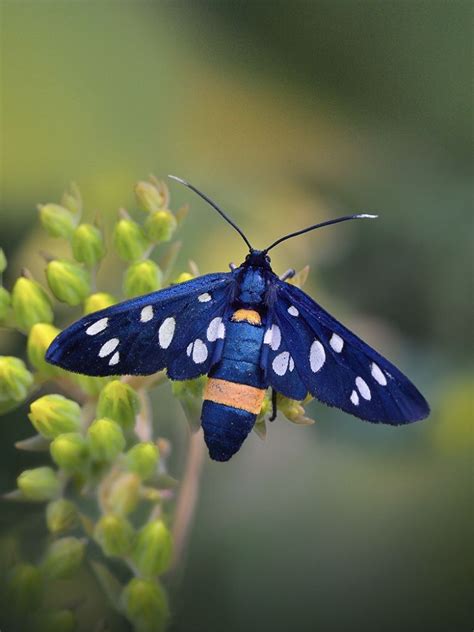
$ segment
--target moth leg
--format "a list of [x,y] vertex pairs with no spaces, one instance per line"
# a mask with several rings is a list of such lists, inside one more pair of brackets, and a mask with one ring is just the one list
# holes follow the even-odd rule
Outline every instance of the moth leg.
[[229,266],[230,270],[233,272],[237,267],[235,263],[231,262],[230,261]]
[[288,269],[284,274],[279,277],[280,280],[283,281],[293,278],[295,276],[296,272],[294,269]]
[[272,413],[270,418],[269,419],[270,422],[272,422],[276,419],[277,415],[277,392],[276,390],[272,388],[272,397],[271,395],[272,403]]

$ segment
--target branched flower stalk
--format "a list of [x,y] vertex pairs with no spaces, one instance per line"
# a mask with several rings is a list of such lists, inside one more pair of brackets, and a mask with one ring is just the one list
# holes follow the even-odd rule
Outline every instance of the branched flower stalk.
[[[99,378],[73,374],[45,363],[45,351],[60,330],[54,325],[54,301],[73,307],[81,306],[84,315],[115,304],[119,300],[105,288],[97,289],[97,271],[106,256],[106,242],[100,224],[83,222],[83,203],[77,186],[71,185],[59,204],[51,203],[38,206],[40,222],[49,235],[69,242],[71,255],[68,259],[45,255],[46,288],[26,269],[8,292],[1,283],[1,276],[8,263],[0,250],[0,326],[23,333],[26,340],[26,357],[0,356],[0,415],[23,405],[29,406],[28,417],[36,434],[16,444],[17,449],[44,453],[44,464],[19,473],[16,490],[4,495],[8,500],[44,504],[44,520],[49,535],[39,559],[24,559],[9,552],[8,542],[0,545],[0,578],[1,608],[12,629],[69,632],[76,628],[77,608],[73,602],[68,608],[52,609],[46,598],[55,581],[76,576],[86,564],[92,570],[110,605],[139,632],[159,632],[166,629],[171,614],[164,585],[170,573],[182,559],[198,495],[201,468],[206,457],[199,421],[205,377],[190,381],[171,383],[172,393],[181,404],[190,427],[184,470],[179,483],[169,472],[170,443],[159,436],[159,417],[152,408],[150,393],[168,382],[165,372],[143,377]],[[198,273],[194,263],[190,263],[190,271],[171,276],[181,244],[174,238],[187,214],[187,207],[170,211],[170,196],[166,185],[152,177],[135,185],[136,199],[143,213],[139,222],[121,208],[112,235],[113,249],[124,263],[122,298],[130,298],[191,279]],[[301,403],[281,397],[278,406],[287,419],[298,424],[311,424]],[[267,396],[255,426],[257,434],[264,438],[270,403]],[[308,270],[303,270],[294,280],[302,285]]]

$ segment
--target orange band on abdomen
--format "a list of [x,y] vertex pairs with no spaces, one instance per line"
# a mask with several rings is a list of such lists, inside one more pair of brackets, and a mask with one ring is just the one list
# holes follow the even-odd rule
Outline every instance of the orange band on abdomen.
[[204,399],[246,411],[257,415],[261,409],[265,394],[265,390],[254,387],[248,385],[240,384],[217,378],[210,378],[207,383],[204,393]]
[[261,325],[261,317],[259,313],[254,310],[246,309],[241,308],[234,312],[232,316],[232,321],[237,322],[247,322],[253,325]]

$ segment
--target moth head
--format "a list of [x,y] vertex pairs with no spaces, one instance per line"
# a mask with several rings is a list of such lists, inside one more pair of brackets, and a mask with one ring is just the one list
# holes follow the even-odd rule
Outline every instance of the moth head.
[[249,253],[245,259],[245,265],[248,266],[257,267],[267,269],[271,269],[271,260],[269,255],[264,251],[251,249]]

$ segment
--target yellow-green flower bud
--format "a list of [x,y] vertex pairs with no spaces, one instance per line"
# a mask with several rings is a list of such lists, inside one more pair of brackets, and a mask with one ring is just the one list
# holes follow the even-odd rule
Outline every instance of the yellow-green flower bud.
[[172,556],[172,538],[168,529],[162,520],[156,520],[147,524],[139,531],[136,543],[132,554],[133,560],[137,568],[144,577],[151,577],[162,574],[168,569]]
[[83,468],[87,461],[87,443],[85,439],[81,434],[72,432],[61,434],[54,439],[50,446],[50,451],[53,461],[61,468],[70,473],[76,472]]
[[0,248],[0,274],[2,274],[5,270],[7,267],[7,261],[6,256],[2,248]]
[[111,295],[107,293],[102,292],[98,292],[91,295],[86,298],[84,305],[84,316],[94,312],[104,309],[113,305],[117,302],[115,298]]
[[123,286],[124,294],[129,298],[153,292],[161,288],[162,280],[162,272],[156,263],[148,259],[143,261],[137,262],[129,266],[125,274]]
[[54,316],[50,299],[41,285],[32,279],[23,276],[18,278],[12,290],[12,304],[15,320],[19,327],[27,331],[37,323],[52,323]]
[[111,514],[105,514],[98,522],[94,531],[94,538],[101,547],[105,555],[110,556],[124,556],[128,554],[133,546],[134,534],[134,529],[128,520],[121,515]]
[[127,466],[128,470],[135,473],[143,480],[150,478],[156,471],[159,458],[159,452],[157,446],[151,442],[143,442],[135,445],[127,452],[126,457]]
[[135,187],[135,193],[142,209],[149,212],[157,211],[165,207],[167,199],[167,193],[165,189],[165,185],[154,180],[153,182],[139,181]]
[[148,245],[143,229],[133,220],[124,218],[119,220],[115,226],[113,236],[113,240],[115,248],[120,258],[128,262],[136,261],[142,257]]
[[177,284],[186,282],[195,278],[191,273],[187,272],[182,272],[173,282],[173,284]]
[[169,610],[166,596],[161,586],[155,582],[143,579],[133,578],[125,587],[122,593],[121,598],[122,607],[126,616],[138,632],[164,632],[168,622],[169,614]]
[[32,366],[45,375],[56,375],[60,373],[60,369],[46,362],[45,357],[46,352],[52,342],[61,331],[51,324],[37,323],[32,328],[29,334],[27,344],[27,352],[28,358]]
[[145,227],[148,238],[155,243],[170,241],[177,227],[177,221],[174,215],[168,210],[162,210],[151,212],[145,223]]
[[81,426],[81,411],[80,407],[77,403],[58,394],[52,394],[43,396],[32,403],[30,409],[29,418],[37,432],[46,438],[52,439],[62,433],[73,432],[79,431]]
[[118,477],[111,486],[105,503],[111,512],[122,515],[126,515],[134,511],[137,506],[140,499],[141,485],[140,479],[136,474],[126,473]]
[[118,380],[113,380],[106,385],[101,392],[98,403],[97,410],[98,417],[104,417],[112,419],[118,423],[123,430],[133,429],[136,415],[139,409],[139,399],[137,394],[132,387]]
[[75,537],[65,537],[52,542],[48,548],[41,566],[42,573],[49,579],[64,579],[69,577],[75,573],[79,568],[83,560],[86,541]]
[[0,286],[0,322],[4,320],[8,313],[11,302],[11,298],[9,293],[4,287]]
[[21,473],[17,479],[18,488],[26,499],[34,501],[42,501],[51,500],[58,496],[61,486],[56,474],[52,468],[45,466],[27,470]]
[[53,237],[61,237],[68,238],[72,235],[75,225],[75,218],[69,210],[58,204],[49,203],[47,204],[38,206],[41,224],[46,231]]
[[71,610],[64,609],[51,612],[41,612],[34,616],[31,629],[35,632],[73,632],[76,628],[76,618],[74,614]]
[[311,425],[315,423],[314,420],[305,416],[305,410],[301,403],[301,402],[282,396],[278,396],[278,408],[289,421],[298,425]]
[[114,459],[125,447],[125,439],[122,431],[120,427],[115,421],[106,418],[102,418],[94,421],[89,428],[87,432],[88,445],[91,458],[96,461],[108,462]]
[[75,230],[72,239],[72,248],[74,259],[91,267],[94,266],[102,260],[106,252],[103,236],[100,230],[95,225],[85,223],[78,226]]
[[46,268],[46,275],[49,286],[54,295],[58,300],[66,303],[71,306],[75,306],[81,303],[90,293],[91,288],[90,283],[90,276],[87,270],[79,264],[62,260],[54,260],[49,262]]
[[71,501],[62,498],[49,502],[46,509],[46,521],[48,529],[51,533],[56,534],[67,531],[75,527],[78,521],[78,515],[76,507]]
[[62,206],[68,209],[76,216],[80,215],[82,212],[82,199],[81,194],[79,188],[75,182],[70,182],[69,189],[65,191],[62,197],[61,202]]
[[35,566],[24,563],[20,563],[13,568],[8,579],[4,597],[9,611],[15,614],[24,615],[26,611],[30,613],[38,609],[41,603],[43,594],[43,580],[40,572]]
[[33,383],[33,376],[27,369],[23,361],[17,358],[10,356],[0,356],[0,411],[5,410],[17,402],[21,402],[27,397],[29,390]]

